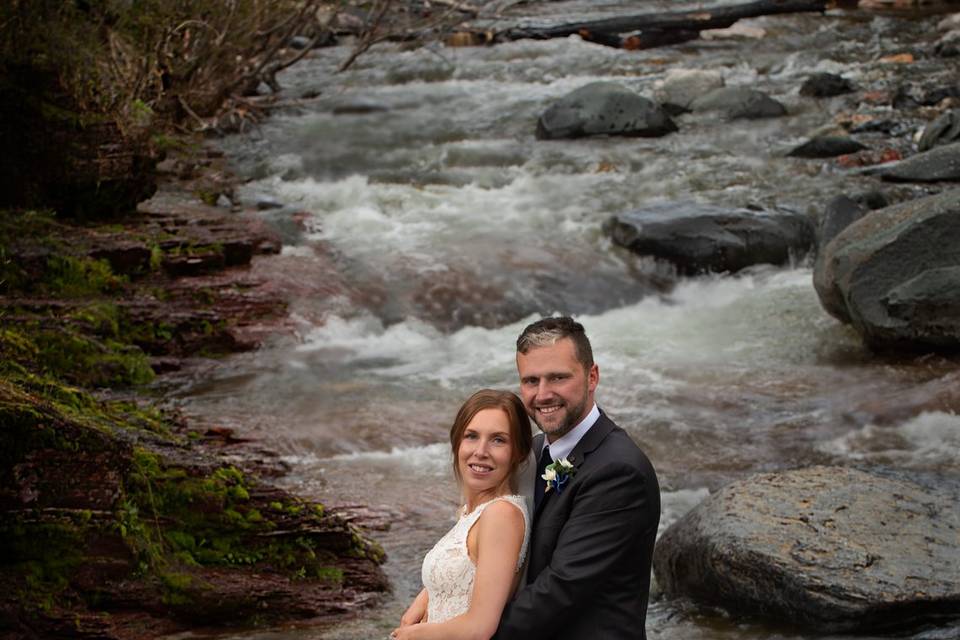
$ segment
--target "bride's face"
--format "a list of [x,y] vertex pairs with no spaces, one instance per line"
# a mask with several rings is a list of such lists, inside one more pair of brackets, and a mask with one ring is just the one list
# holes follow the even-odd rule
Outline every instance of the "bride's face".
[[513,447],[511,443],[510,424],[506,413],[499,409],[485,409],[478,412],[466,426],[458,450],[458,466],[464,488],[477,493],[485,493],[509,486],[508,479],[512,471]]

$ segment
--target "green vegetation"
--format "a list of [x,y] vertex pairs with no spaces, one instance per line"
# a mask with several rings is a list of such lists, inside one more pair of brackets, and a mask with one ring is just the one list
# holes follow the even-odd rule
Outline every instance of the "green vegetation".
[[[336,558],[330,551],[322,549],[316,539],[301,534],[292,537],[261,535],[277,530],[279,519],[294,515],[311,522],[314,527],[323,526],[322,511],[312,511],[303,503],[272,503],[266,515],[256,508],[250,499],[251,480],[234,467],[226,466],[202,476],[191,475],[182,468],[166,466],[159,456],[138,448],[134,452],[132,470],[127,479],[122,507],[121,532],[144,566],[222,566],[263,564],[297,577],[319,578],[331,582],[339,573],[328,564]],[[366,543],[357,536],[350,541],[360,546],[353,553],[365,553]]]

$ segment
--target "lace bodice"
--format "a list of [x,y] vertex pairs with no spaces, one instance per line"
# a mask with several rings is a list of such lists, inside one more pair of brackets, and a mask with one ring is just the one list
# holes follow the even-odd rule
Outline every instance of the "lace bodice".
[[468,555],[467,540],[469,531],[478,520],[486,507],[498,500],[505,500],[516,506],[523,513],[524,525],[523,541],[517,561],[517,572],[522,568],[529,539],[529,515],[523,498],[514,494],[497,498],[477,506],[471,513],[463,514],[451,530],[447,532],[425,556],[422,568],[422,581],[428,592],[428,622],[444,622],[468,611],[476,571],[476,567]]

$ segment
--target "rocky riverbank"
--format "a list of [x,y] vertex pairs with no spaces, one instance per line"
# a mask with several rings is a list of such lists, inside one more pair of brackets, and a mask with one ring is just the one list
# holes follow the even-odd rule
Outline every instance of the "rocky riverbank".
[[139,638],[207,626],[239,626],[341,617],[373,602],[389,587],[379,566],[385,557],[378,545],[347,520],[273,486],[256,472],[253,456],[232,454],[229,465],[218,453],[237,440],[229,430],[198,428],[157,404],[147,385],[158,377],[228,353],[252,349],[267,335],[286,329],[286,299],[274,284],[257,275],[256,264],[279,252],[280,240],[251,213],[210,205],[231,192],[231,179],[218,152],[193,152],[160,164],[160,190],[134,214],[113,218],[107,223],[65,221],[50,213],[7,210],[0,224],[2,254],[0,430],[0,537],[8,550],[0,569],[6,589],[0,601],[0,637],[51,637]]

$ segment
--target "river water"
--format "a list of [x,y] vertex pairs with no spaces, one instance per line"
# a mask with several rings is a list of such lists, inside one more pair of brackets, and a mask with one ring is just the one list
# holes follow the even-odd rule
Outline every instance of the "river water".
[[[720,486],[753,473],[816,464],[896,466],[920,472],[957,473],[960,417],[930,412],[876,425],[868,406],[958,368],[942,359],[891,361],[867,353],[854,333],[823,312],[812,287],[810,265],[801,257],[789,267],[761,267],[739,274],[677,279],[669,270],[612,247],[601,227],[611,214],[655,203],[779,206],[816,214],[830,196],[877,187],[874,179],[825,162],[782,157],[815,130],[858,108],[856,96],[816,101],[798,95],[800,83],[815,70],[841,73],[866,90],[886,90],[906,76],[929,72],[944,61],[919,58],[909,70],[880,61],[883,55],[914,50],[932,38],[933,18],[908,20],[871,14],[832,12],[756,19],[741,23],[764,32],[761,39],[715,39],[631,53],[585,43],[576,38],[472,48],[378,46],[341,75],[335,73],[348,48],[320,49],[281,76],[288,97],[321,92],[275,114],[255,131],[222,141],[240,173],[252,179],[238,194],[249,203],[272,198],[284,206],[261,214],[283,232],[286,248],[264,268],[290,288],[293,335],[277,337],[255,353],[234,356],[176,388],[175,399],[197,420],[232,426],[278,451],[291,471],[280,481],[301,495],[337,504],[367,504],[390,517],[391,529],[373,534],[385,545],[394,592],[379,606],[337,627],[269,630],[230,636],[266,639],[384,639],[418,588],[421,556],[452,523],[458,495],[450,475],[447,429],[460,402],[478,387],[517,388],[513,342],[525,323],[552,311],[573,314],[588,328],[601,373],[598,402],[644,449],[657,467],[663,489],[662,529]],[[613,80],[649,97],[669,69],[718,69],[728,85],[749,85],[768,92],[789,107],[788,118],[729,122],[704,114],[679,116],[679,132],[660,139],[534,140],[535,120],[551,101],[590,81]],[[662,640],[812,638],[817,636],[745,621],[662,597],[655,588],[648,619],[648,637]],[[522,8],[532,21],[716,5],[717,3],[556,3]],[[920,124],[894,113],[910,136]],[[960,630],[948,629],[921,637],[956,637]]]

